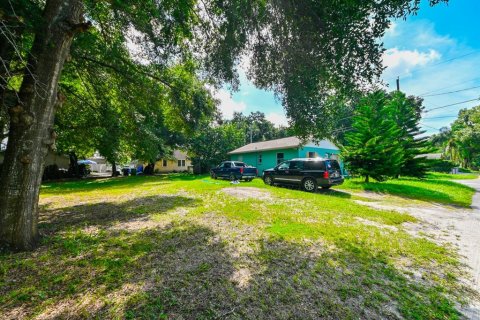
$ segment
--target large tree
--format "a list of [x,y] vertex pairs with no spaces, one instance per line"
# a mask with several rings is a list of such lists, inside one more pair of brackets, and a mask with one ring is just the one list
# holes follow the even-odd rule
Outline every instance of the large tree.
[[365,177],[365,182],[369,182],[369,178],[372,177],[378,181],[382,181],[395,176],[399,174],[404,163],[404,146],[402,129],[398,125],[395,120],[397,112],[395,104],[392,104],[387,94],[383,91],[376,91],[361,99],[353,117],[352,130],[345,134],[345,144],[342,150],[342,156],[348,169],[351,173]]
[[192,135],[188,137],[187,142],[188,153],[192,160],[196,172],[206,172],[214,166],[219,164],[221,161],[228,160],[228,152],[240,147],[244,144],[244,138],[243,133],[236,128],[234,124],[211,125],[205,124],[204,127],[199,130]]
[[[168,85],[164,78],[165,69],[189,56],[201,62],[202,76],[217,85],[223,81],[228,81],[235,87],[238,82],[235,67],[242,56],[251,56],[248,74],[257,86],[275,91],[280,97],[297,133],[304,136],[312,134],[322,137],[331,130],[332,119],[338,118],[338,111],[323,103],[331,94],[344,94],[375,79],[382,72],[381,57],[384,48],[378,40],[389,26],[391,17],[401,17],[416,11],[421,1],[402,0],[322,1],[243,0],[203,1],[183,0],[145,1],[49,0],[43,1],[2,1],[0,15],[3,30],[18,30],[20,35],[10,32],[11,41],[1,41],[2,62],[7,62],[7,72],[0,70],[4,87],[9,87],[18,68],[22,71],[19,88],[9,100],[2,97],[2,107],[8,110],[8,144],[1,177],[0,196],[0,243],[22,250],[33,246],[37,237],[37,203],[44,156],[55,135],[52,131],[54,108],[64,99],[58,93],[58,82],[74,36],[88,27],[83,21],[84,11],[108,48],[115,50],[118,36],[122,47],[129,45],[140,54],[125,62],[97,61],[88,56],[80,57],[113,69],[120,62],[130,76],[141,73]],[[9,48],[21,39],[33,39],[33,45],[20,52]],[[15,17],[25,30],[10,26],[6,18]],[[175,99],[183,100],[183,93],[179,91]],[[189,122],[194,113],[183,117]],[[444,0],[430,0],[431,5]]]
[[276,139],[286,137],[294,133],[287,128],[282,126],[277,128],[274,123],[268,120],[263,112],[258,111],[256,112],[252,112],[248,115],[245,115],[239,112],[234,112],[233,118],[225,123],[230,123],[243,134],[244,138],[243,144],[261,141]]
[[452,124],[451,137],[447,144],[447,153],[449,153],[453,161],[457,162],[460,165],[465,168],[472,168],[477,169],[480,165],[480,106],[469,109],[462,109],[459,113],[457,120]]
[[400,130],[400,140],[403,150],[403,163],[400,169],[399,175],[421,178],[425,177],[427,170],[426,158],[418,156],[426,153],[431,150],[428,147],[428,137],[422,135],[426,132],[420,129],[420,122],[424,108],[422,99],[414,96],[406,96],[403,92],[395,91],[387,95],[388,102],[393,110],[393,118]]

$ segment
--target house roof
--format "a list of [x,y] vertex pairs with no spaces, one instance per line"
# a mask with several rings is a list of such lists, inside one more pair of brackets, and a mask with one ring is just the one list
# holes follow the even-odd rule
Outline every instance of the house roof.
[[[288,137],[284,138],[253,143],[248,144],[244,146],[234,150],[227,154],[237,154],[254,152],[271,150],[284,149],[297,148],[302,146],[302,141],[297,137]],[[324,148],[326,149],[339,150],[331,141],[327,140],[323,140],[318,143],[308,142],[304,146]]]
[[429,154],[421,154],[416,156],[415,158],[425,158],[431,160],[436,160],[444,158],[442,153],[431,153]]

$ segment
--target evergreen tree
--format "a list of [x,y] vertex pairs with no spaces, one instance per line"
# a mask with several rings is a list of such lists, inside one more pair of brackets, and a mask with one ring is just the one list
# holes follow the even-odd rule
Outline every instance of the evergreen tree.
[[389,103],[394,115],[394,118],[400,130],[401,136],[399,140],[403,148],[404,156],[404,162],[400,170],[399,174],[403,176],[410,176],[420,178],[425,177],[428,168],[425,157],[419,157],[417,156],[428,152],[428,137],[419,137],[426,131],[422,131],[419,125],[421,118],[421,114],[424,108],[422,105],[423,100],[412,96],[408,97],[402,92],[396,91],[391,93],[387,96]]
[[361,99],[353,117],[352,130],[345,135],[345,145],[342,151],[342,155],[348,169],[351,173],[365,177],[365,182],[369,182],[369,178],[371,177],[378,181],[383,181],[391,177],[398,175],[404,162],[404,155],[402,143],[400,142],[402,133],[394,119],[394,109],[392,104],[388,103],[388,99],[386,95],[383,91],[376,91]]

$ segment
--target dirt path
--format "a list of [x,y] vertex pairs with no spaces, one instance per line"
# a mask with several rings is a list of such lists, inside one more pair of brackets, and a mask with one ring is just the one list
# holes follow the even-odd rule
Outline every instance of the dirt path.
[[[465,220],[458,224],[457,228],[462,234],[460,236],[466,240],[463,249],[460,247],[460,251],[466,258],[467,263],[472,270],[473,282],[473,286],[480,294],[480,179],[468,180],[458,181],[476,189],[476,193],[473,198],[471,215],[467,215]],[[468,308],[465,312],[466,316],[475,320],[480,319],[480,304],[476,304]]]
[[[474,196],[471,209],[462,209],[440,205],[410,205],[398,206],[381,200],[381,198],[371,198],[378,201],[356,201],[362,204],[380,209],[395,210],[409,213],[422,221],[422,223],[413,223],[405,225],[406,229],[413,234],[417,235],[421,233],[428,235],[433,240],[439,243],[444,244],[448,243],[454,246],[458,249],[463,261],[468,267],[471,274],[471,279],[467,280],[472,288],[474,288],[480,295],[480,179],[474,180],[459,180],[455,182],[464,184],[476,189],[478,191]],[[469,319],[480,320],[480,301],[462,309],[462,313]]]

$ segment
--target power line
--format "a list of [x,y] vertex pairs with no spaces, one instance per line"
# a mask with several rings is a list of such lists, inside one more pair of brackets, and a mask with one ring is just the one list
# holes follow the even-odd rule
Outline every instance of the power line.
[[421,119],[434,119],[449,118],[455,118],[459,116],[456,115],[454,116],[447,116],[431,117],[424,117]]
[[426,95],[423,95],[423,97],[430,97],[444,95],[455,93],[466,91],[478,88],[480,88],[480,86],[475,86],[473,87],[452,91],[442,93]]
[[462,104],[475,101],[479,101],[480,99],[480,98],[475,98],[477,99],[472,99],[451,104],[437,107],[432,108],[424,111],[426,113],[427,113],[431,111],[448,107]]
[[423,123],[418,123],[421,124],[423,126],[437,130],[441,130],[440,129],[427,125]]
[[480,80],[480,78],[477,78],[479,77],[464,81],[451,85],[443,87],[420,94],[417,96],[424,96],[428,94],[433,93],[446,89],[454,87],[467,83],[472,82],[478,80]]

